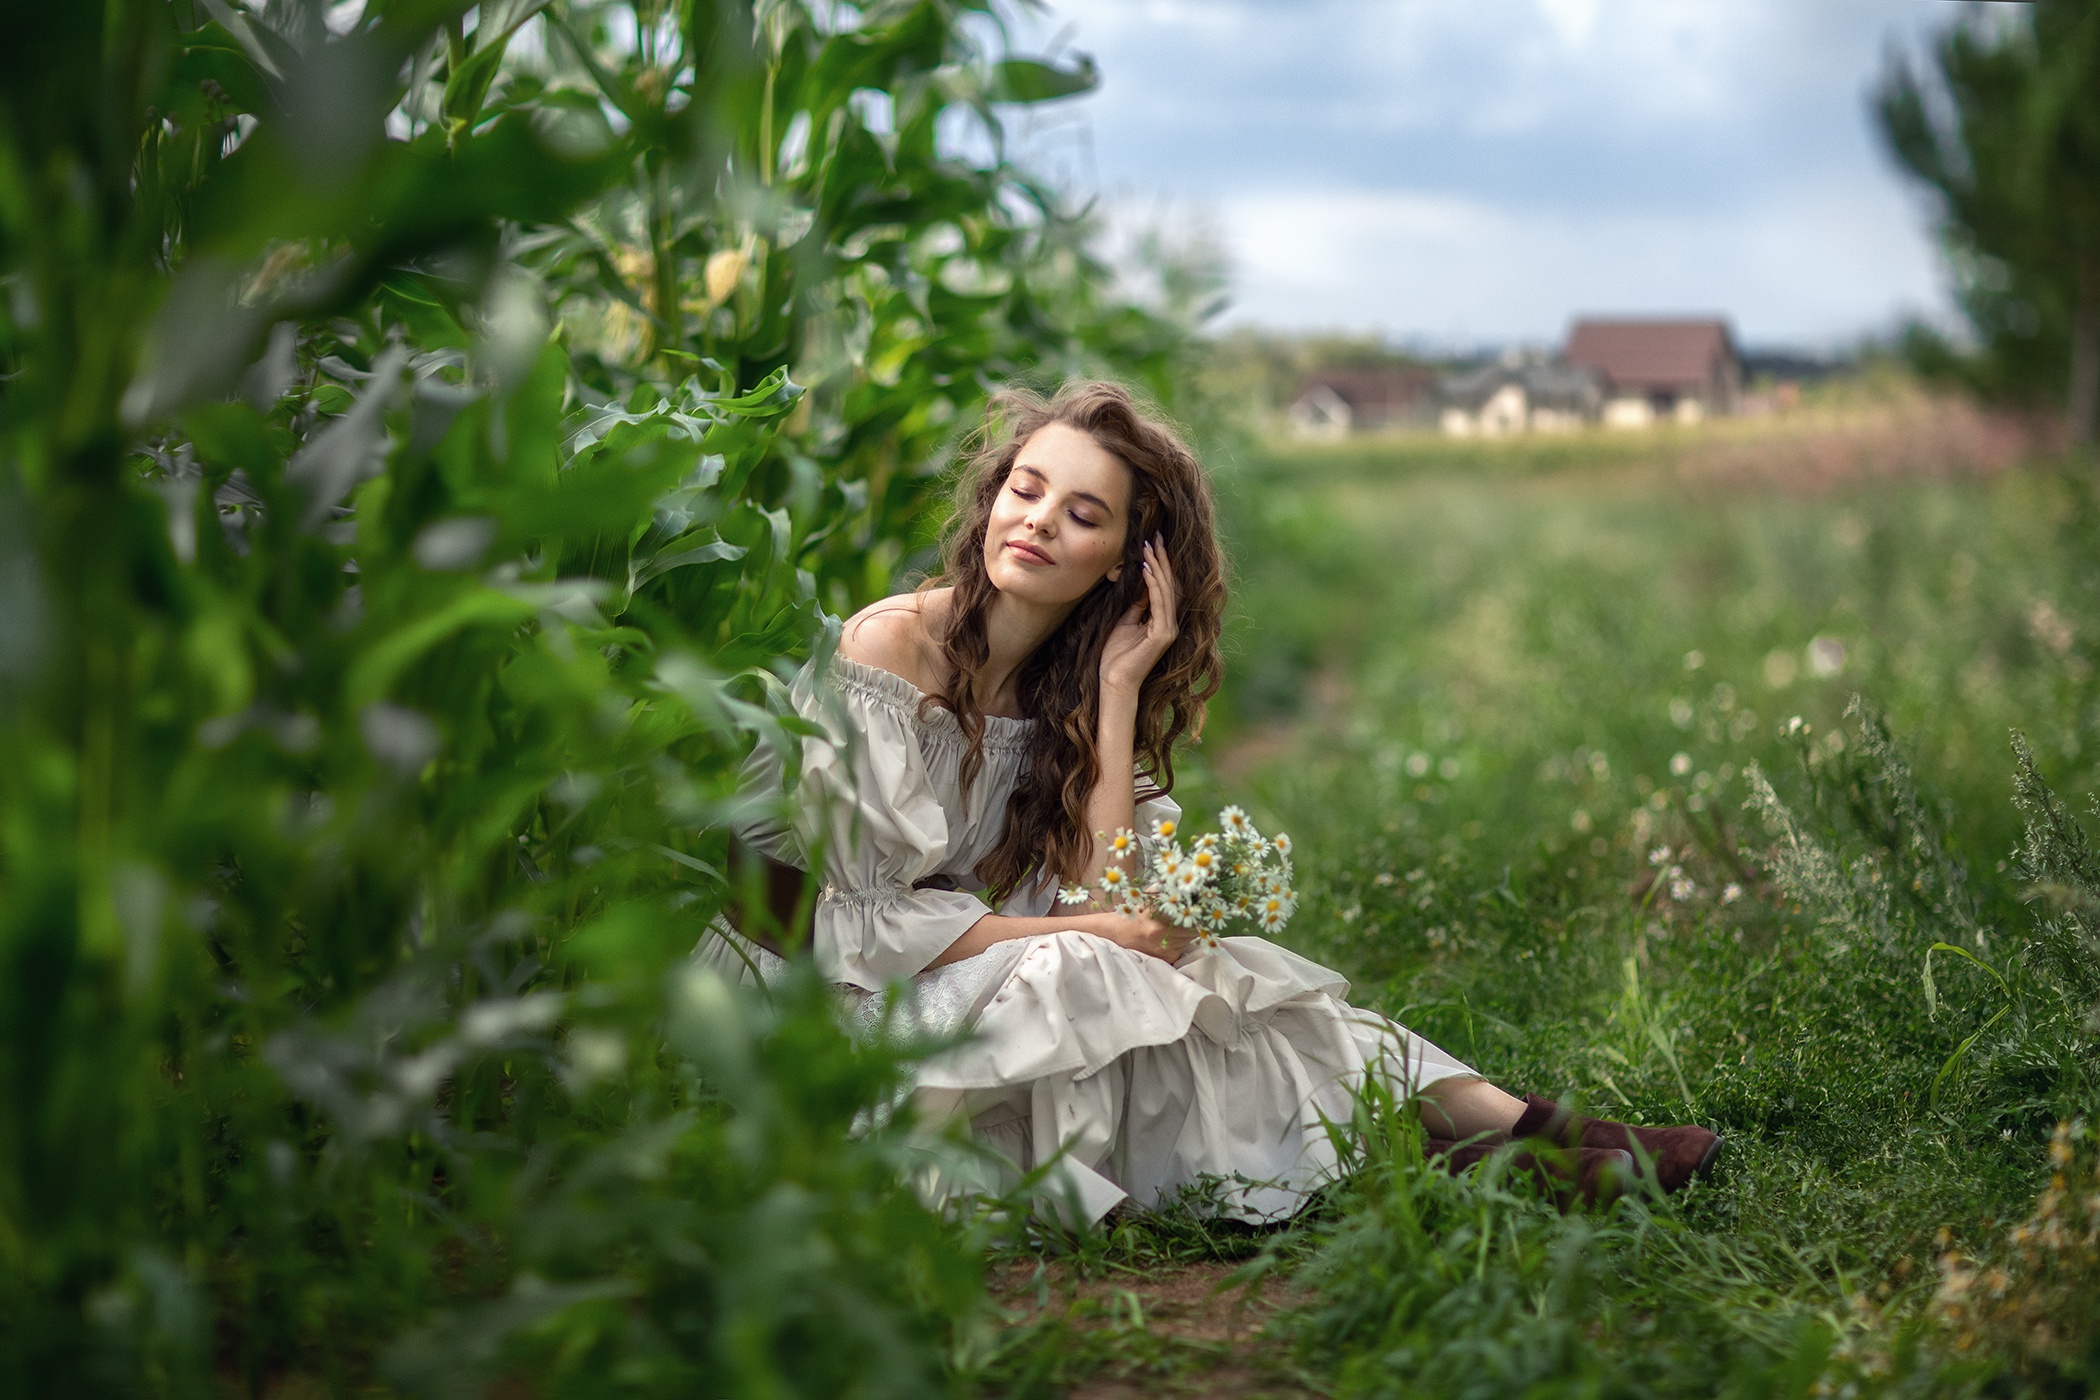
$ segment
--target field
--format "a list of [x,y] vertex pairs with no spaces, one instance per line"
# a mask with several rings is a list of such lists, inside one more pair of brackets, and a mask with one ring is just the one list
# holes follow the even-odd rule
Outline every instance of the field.
[[[1135,282],[1103,262],[1093,213],[1009,161],[1005,122],[1096,85],[1090,60],[1033,56],[977,5],[563,1],[492,6],[24,6],[0,71],[0,968],[0,1395],[278,1400],[304,1396],[775,1397],[1196,1393],[1479,1395],[2076,1394],[2100,1382],[2100,1193],[2092,1189],[2100,864],[2073,818],[2095,787],[2100,516],[2088,476],[2004,423],[1869,376],[1787,417],[1641,435],[1235,447],[1232,348],[1203,331],[1223,285],[1208,255],[1151,248]],[[836,616],[895,589],[943,515],[940,469],[997,384],[1112,374],[1191,418],[1216,467],[1237,571],[1230,682],[1181,793],[1198,817],[1233,799],[1299,838],[1304,904],[1289,937],[1489,1076],[1637,1118],[1712,1121],[1732,1139],[1719,1178],[1680,1198],[1564,1216],[1495,1169],[1462,1181],[1424,1172],[1409,1108],[1371,1096],[1338,1132],[1355,1168],[1289,1230],[1226,1230],[1188,1208],[1065,1239],[1017,1203],[958,1221],[916,1194],[926,1144],[896,1103],[920,1047],[849,1036],[814,966],[741,992],[689,957],[716,916],[768,919],[767,889],[729,837],[745,755],[799,746],[782,687]]]
[[[1246,449],[1222,472],[1237,570],[1231,681],[1185,799],[1195,818],[1237,799],[1298,840],[1307,900],[1285,940],[1351,974],[1357,999],[1396,1015],[1513,1090],[1559,1095],[1638,1122],[1706,1121],[1729,1138],[1718,1176],[1677,1198],[1565,1219],[1505,1181],[1445,1182],[1413,1166],[1404,1114],[1366,1107],[1362,1171],[1301,1228],[1265,1238],[1170,1221],[1016,1261],[1004,1294],[1028,1317],[993,1370],[1014,1390],[1446,1395],[1969,1393],[2082,1388],[2090,1377],[2071,1254],[2035,1258],[2009,1239],[2048,1182],[2056,1125],[2091,1110],[2088,948],[2048,918],[2083,896],[2042,888],[2050,840],[2021,855],[2011,733],[2024,733],[2047,784],[2082,811],[2100,752],[2091,649],[2100,621],[2091,568],[2100,514],[2086,478],[2025,453],[2016,433],[1952,406],[1889,393],[1797,421],[1640,438],[1593,436],[1502,445],[1415,439]],[[1188,1299],[1193,1277],[1266,1289],[1227,1325],[1244,1288]]]

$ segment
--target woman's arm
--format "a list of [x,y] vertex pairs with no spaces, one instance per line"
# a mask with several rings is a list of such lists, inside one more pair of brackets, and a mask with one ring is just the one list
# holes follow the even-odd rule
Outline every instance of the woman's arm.
[[1174,963],[1195,935],[1145,915],[1127,916],[1105,911],[1042,918],[986,914],[928,965],[936,968],[972,957],[1000,942],[1066,931],[1084,932],[1109,939],[1123,947]]
[[1117,830],[1135,828],[1134,740],[1138,704],[1143,682],[1178,635],[1178,590],[1165,552],[1155,539],[1142,546],[1142,565],[1147,594],[1126,613],[1105,643],[1101,662],[1099,712],[1096,741],[1097,774],[1087,807],[1088,831],[1094,835],[1094,853],[1081,883],[1092,890],[1109,864],[1118,863],[1130,874],[1130,857],[1115,858],[1107,845]]

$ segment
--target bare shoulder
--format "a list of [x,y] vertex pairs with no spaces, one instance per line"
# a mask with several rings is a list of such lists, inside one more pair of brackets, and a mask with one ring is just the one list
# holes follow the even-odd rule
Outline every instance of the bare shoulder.
[[901,594],[875,602],[848,619],[842,631],[839,650],[846,658],[896,674],[924,691],[934,688],[933,675],[938,649],[931,638],[929,624],[944,600],[933,595],[947,590],[931,590],[924,593]]

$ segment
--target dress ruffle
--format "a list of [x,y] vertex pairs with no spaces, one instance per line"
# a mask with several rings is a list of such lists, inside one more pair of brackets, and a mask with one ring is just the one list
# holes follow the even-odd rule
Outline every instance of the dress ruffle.
[[1029,939],[975,1019],[971,1040],[924,1063],[917,1077],[920,1111],[934,1121],[965,1119],[973,1136],[1024,1172],[1048,1165],[1044,1192],[1064,1213],[1095,1221],[1126,1198],[1148,1208],[1163,1205],[1206,1178],[1215,1180],[1212,1208],[1246,1220],[1284,1219],[1332,1175],[1336,1162],[1327,1124],[1347,1121],[1365,1077],[1380,1074],[1403,1098],[1447,1077],[1472,1075],[1470,1067],[1385,1017],[1348,1005],[1340,975],[1261,938],[1229,938],[1171,965],[1085,933],[1066,932]]
[[[1013,1188],[1027,1172],[1044,1169],[1038,1190],[1051,1208],[1075,1221],[1097,1221],[1124,1200],[1159,1207],[1209,1179],[1216,1189],[1209,1208],[1250,1222],[1288,1218],[1336,1169],[1327,1125],[1349,1120],[1356,1091],[1375,1074],[1402,1098],[1472,1068],[1382,1015],[1349,1005],[1340,975],[1262,938],[1228,938],[1170,965],[1090,934],[1068,931],[1011,942],[915,978],[902,1002],[841,987],[842,1009],[862,1032],[969,1038],[923,1062],[915,1077],[915,1102],[928,1128],[960,1123],[995,1159],[930,1168],[922,1184],[932,1198]],[[743,953],[717,951],[713,960],[729,975],[768,974],[782,964],[747,944]]]

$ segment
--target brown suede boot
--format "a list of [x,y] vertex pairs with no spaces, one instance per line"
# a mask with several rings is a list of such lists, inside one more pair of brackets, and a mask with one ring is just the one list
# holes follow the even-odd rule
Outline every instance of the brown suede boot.
[[1632,1126],[1610,1120],[1583,1118],[1553,1100],[1527,1094],[1525,1110],[1509,1133],[1515,1139],[1539,1138],[1564,1147],[1615,1149],[1628,1152],[1666,1192],[1680,1190],[1696,1176],[1709,1172],[1724,1140],[1703,1126],[1687,1125],[1657,1128]]
[[[1634,1157],[1624,1150],[1582,1148],[1549,1152],[1544,1160],[1530,1151],[1518,1150],[1510,1154],[1514,1170],[1527,1174],[1550,1194],[1563,1212],[1577,1201],[1588,1207],[1606,1205],[1620,1197],[1637,1178]],[[1509,1134],[1491,1133],[1460,1142],[1431,1138],[1424,1142],[1424,1157],[1454,1175],[1511,1146]]]

